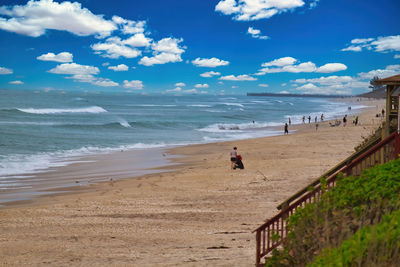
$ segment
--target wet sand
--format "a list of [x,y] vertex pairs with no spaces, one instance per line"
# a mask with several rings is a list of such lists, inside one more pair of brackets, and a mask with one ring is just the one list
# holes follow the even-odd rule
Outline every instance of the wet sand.
[[[277,205],[352,153],[354,148],[381,123],[381,119],[374,117],[384,105],[384,101],[368,101],[361,103],[373,107],[365,110],[359,116],[359,125],[354,127],[350,116],[348,126],[330,127],[327,122],[321,123],[317,132],[314,123],[289,127],[290,135],[180,147],[167,150],[167,155],[180,156],[170,160],[177,164],[164,168],[170,172],[155,173],[129,179],[114,180],[96,184],[59,189],[61,193],[13,203],[0,209],[0,266],[40,265],[61,266],[228,266],[253,266],[255,255],[255,238],[251,231],[277,212]],[[244,170],[230,170],[229,151],[236,145],[239,153],[243,156]],[[107,164],[113,164],[111,159],[101,167],[107,169]]]

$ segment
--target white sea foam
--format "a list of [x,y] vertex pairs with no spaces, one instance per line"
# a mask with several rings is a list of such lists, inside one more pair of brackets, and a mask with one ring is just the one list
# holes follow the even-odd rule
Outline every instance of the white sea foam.
[[191,105],[186,105],[189,107],[213,107],[211,105],[199,104],[195,104]]
[[32,108],[22,109],[24,108],[18,109],[18,110],[22,112],[34,114],[52,114],[73,113],[103,113],[107,112],[106,110],[101,107],[95,106],[91,106],[93,107],[75,108],[58,109],[56,108],[46,108],[40,109]]
[[229,106],[236,106],[244,108],[244,105],[239,103],[221,103],[221,104]]
[[126,128],[131,128],[131,125],[125,120],[121,118],[119,118],[117,119],[120,125]]
[[280,123],[268,122],[266,123],[251,122],[247,123],[233,124],[226,123],[222,123],[212,124],[203,128],[202,128],[198,130],[204,132],[217,133],[225,133],[240,132],[252,130],[262,129],[268,127],[278,126],[282,124]]
[[52,170],[50,168],[66,166],[74,163],[89,162],[86,160],[81,159],[82,157],[95,154],[105,154],[120,151],[137,149],[142,150],[154,148],[160,148],[183,145],[188,145],[192,143],[179,143],[169,144],[162,142],[158,143],[150,143],[152,144],[138,143],[129,145],[114,147],[107,147],[103,148],[97,147],[83,147],[79,149],[58,151],[54,152],[46,152],[29,155],[22,154],[10,155],[6,158],[0,159],[0,180],[6,177],[10,178],[10,176],[15,179],[30,177],[22,174],[33,174],[41,172],[48,172]]

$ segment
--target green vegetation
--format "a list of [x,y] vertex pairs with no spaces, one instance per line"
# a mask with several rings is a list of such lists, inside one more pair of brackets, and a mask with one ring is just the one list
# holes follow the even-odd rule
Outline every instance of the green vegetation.
[[[343,254],[342,261],[349,262],[354,261],[356,267],[360,261],[367,261],[364,266],[374,266],[374,262],[381,260],[389,263],[394,257],[398,257],[398,241],[391,249],[390,244],[391,240],[398,240],[399,224],[395,224],[387,237],[378,235],[382,229],[388,229],[391,219],[385,219],[382,223],[382,217],[400,209],[400,159],[383,165],[379,165],[364,172],[360,177],[339,177],[336,187],[324,194],[319,202],[310,204],[298,210],[289,220],[288,226],[290,233],[282,249],[273,251],[273,256],[267,261],[267,266],[304,266],[308,263],[318,264],[323,261],[325,266],[343,266],[335,261],[328,261],[335,258],[331,255],[338,255],[342,250]],[[383,248],[381,252],[376,253],[376,258],[367,253],[378,246]],[[355,243],[350,240],[359,240],[360,245],[352,247]],[[327,183],[325,181],[321,181],[322,186]],[[371,235],[368,240],[367,231]],[[394,212],[393,218],[398,218]],[[343,250],[341,246],[347,246]]]
[[395,266],[400,263],[400,252],[399,248],[400,240],[400,211],[396,211],[391,214],[384,216],[383,221],[377,225],[369,226],[365,226],[350,238],[342,243],[339,248],[327,249],[322,252],[320,256],[316,257],[313,263],[306,265],[310,267],[325,266]]

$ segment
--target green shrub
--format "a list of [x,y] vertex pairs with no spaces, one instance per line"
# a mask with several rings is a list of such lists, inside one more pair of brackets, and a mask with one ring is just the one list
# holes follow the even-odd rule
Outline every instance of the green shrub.
[[309,262],[324,249],[330,247],[338,247],[343,241],[347,239],[363,226],[375,224],[380,222],[384,214],[389,214],[394,210],[399,209],[400,177],[400,161],[396,160],[383,165],[379,165],[364,172],[361,176],[353,177],[338,178],[337,186],[324,194],[319,202],[309,204],[304,207],[297,210],[294,215],[289,218],[288,228],[290,232],[288,237],[283,245],[283,249],[274,251],[272,258],[269,259],[267,266],[304,266]]
[[391,214],[384,216],[383,221],[377,225],[370,226],[366,226],[361,229],[354,235],[350,238],[342,243],[338,248],[326,249],[315,259],[313,263],[306,265],[310,267],[325,266],[395,266],[400,263],[400,252],[399,248],[400,244],[400,211],[396,211]]

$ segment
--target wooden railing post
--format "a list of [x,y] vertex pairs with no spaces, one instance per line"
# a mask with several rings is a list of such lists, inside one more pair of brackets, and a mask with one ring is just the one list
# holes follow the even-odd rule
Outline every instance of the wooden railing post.
[[257,229],[256,236],[256,267],[260,266],[261,257],[260,255],[261,239],[261,231],[263,231],[259,229],[258,231]]
[[399,158],[400,150],[400,137],[399,133],[396,133],[395,140],[395,159],[398,159]]

